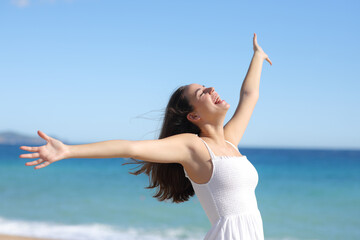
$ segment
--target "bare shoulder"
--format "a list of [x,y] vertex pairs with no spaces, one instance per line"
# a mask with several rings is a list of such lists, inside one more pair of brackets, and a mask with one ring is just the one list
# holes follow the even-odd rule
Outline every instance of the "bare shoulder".
[[202,156],[206,155],[207,152],[203,142],[201,141],[199,136],[195,134],[189,133],[181,133],[183,134],[174,135],[181,140],[186,145],[193,154],[195,156],[199,155]]
[[195,166],[193,165],[202,165],[202,164],[210,159],[210,155],[206,147],[202,141],[201,141],[200,137],[195,134],[187,133],[183,134],[178,134],[183,138],[186,143],[188,149],[189,149],[191,156],[184,164]]
[[193,145],[198,141],[198,137],[196,134],[188,133],[180,133],[182,134],[178,134],[164,138],[164,140],[178,142],[178,143],[183,145],[187,147],[192,150],[193,149]]
[[181,133],[183,134],[179,134],[172,136],[175,140],[176,139],[188,148],[190,152],[192,157],[188,160],[192,161],[202,156],[206,155],[206,151],[204,151],[204,145],[200,139],[198,135],[191,133]]
[[175,135],[168,137],[168,138],[172,139],[178,143],[180,145],[184,146],[187,150],[188,154],[187,157],[183,158],[183,161],[179,162],[185,167],[189,167],[193,168],[197,166],[198,167],[202,165],[208,160],[209,160],[210,156],[204,144],[198,135],[191,133],[183,133]]

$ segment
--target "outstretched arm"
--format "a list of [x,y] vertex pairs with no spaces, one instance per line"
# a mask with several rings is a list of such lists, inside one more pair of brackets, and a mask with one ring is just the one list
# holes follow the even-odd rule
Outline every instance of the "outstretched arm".
[[21,154],[19,158],[40,158],[37,160],[28,162],[24,165],[31,166],[37,165],[35,169],[43,168],[54,162],[64,159],[73,158],[133,158],[150,162],[167,163],[178,163],[182,164],[191,159],[192,149],[194,138],[193,134],[180,134],[162,139],[156,140],[131,141],[125,140],[112,140],[87,144],[75,145],[65,145],[60,141],[51,137],[40,131],[38,131],[39,136],[46,140],[48,144],[38,147],[21,146],[20,149],[32,152],[31,154]]
[[257,37],[254,32],[253,45],[254,53],[247,73],[241,88],[240,93],[240,98],[239,103],[235,112],[233,116],[225,126],[224,129],[225,138],[232,143],[237,146],[239,143],[243,135],[248,124],[258,99],[259,95],[259,89],[261,73],[262,69],[263,61],[266,60],[272,65],[272,63],[268,57],[268,56],[257,43]]

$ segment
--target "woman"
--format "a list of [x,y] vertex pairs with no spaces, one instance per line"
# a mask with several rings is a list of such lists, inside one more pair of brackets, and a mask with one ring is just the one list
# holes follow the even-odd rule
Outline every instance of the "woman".
[[162,201],[170,198],[174,202],[182,202],[188,200],[195,192],[211,223],[212,227],[204,239],[218,239],[222,240],[237,239],[264,239],[262,220],[256,201],[255,190],[258,180],[257,171],[244,155],[239,152],[237,147],[243,135],[259,96],[259,84],[263,61],[266,60],[272,65],[271,61],[258,44],[256,34],[254,34],[253,43],[254,54],[247,74],[241,88],[239,103],[233,117],[227,124],[223,126],[224,119],[230,105],[220,97],[212,87],[207,87],[197,84],[192,84],[181,87],[173,93],[167,106],[159,140],[130,141],[124,140],[113,140],[80,145],[66,145],[38,130],[39,136],[46,140],[48,144],[38,147],[21,146],[20,149],[34,153],[20,155],[21,158],[39,158],[38,160],[27,162],[27,166],[38,165],[34,169],[39,169],[59,160],[70,158],[131,158],[141,160],[136,162],[142,167],[133,174],[146,173],[150,178],[150,188],[158,188],[155,197]]

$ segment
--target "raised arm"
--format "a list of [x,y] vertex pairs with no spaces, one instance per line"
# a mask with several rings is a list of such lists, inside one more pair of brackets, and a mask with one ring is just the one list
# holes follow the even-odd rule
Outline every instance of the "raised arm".
[[21,154],[19,158],[39,158],[38,160],[27,162],[26,165],[29,166],[37,165],[35,169],[43,168],[54,162],[64,159],[73,158],[133,158],[150,162],[167,163],[183,163],[191,160],[192,149],[194,138],[193,134],[181,134],[162,139],[156,140],[131,141],[125,140],[114,140],[78,145],[66,145],[56,139],[49,137],[45,133],[38,131],[39,136],[46,140],[48,144],[38,147],[21,146],[20,149],[32,152],[31,154]]
[[268,57],[262,49],[257,43],[257,37],[255,33],[254,34],[253,43],[254,53],[247,73],[242,85],[240,92],[240,99],[236,110],[233,116],[225,126],[224,129],[225,138],[232,143],[237,146],[239,143],[243,135],[248,124],[256,104],[259,97],[259,89],[261,73],[262,69],[263,61],[266,60],[272,65],[272,63]]

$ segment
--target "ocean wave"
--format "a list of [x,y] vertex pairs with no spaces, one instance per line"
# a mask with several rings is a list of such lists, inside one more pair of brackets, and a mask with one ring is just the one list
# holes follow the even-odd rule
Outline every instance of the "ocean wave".
[[[300,238],[288,237],[283,237],[281,238],[266,238],[266,240],[304,240]],[[306,240],[320,240],[318,239],[310,239],[306,238]]]
[[0,217],[0,234],[14,235],[28,237],[32,237],[67,240],[147,240],[196,240],[201,239],[207,234],[201,231],[203,230],[186,229],[182,228],[158,229],[153,230],[136,228],[121,229],[115,226],[100,224],[66,225],[54,223],[5,219]]

